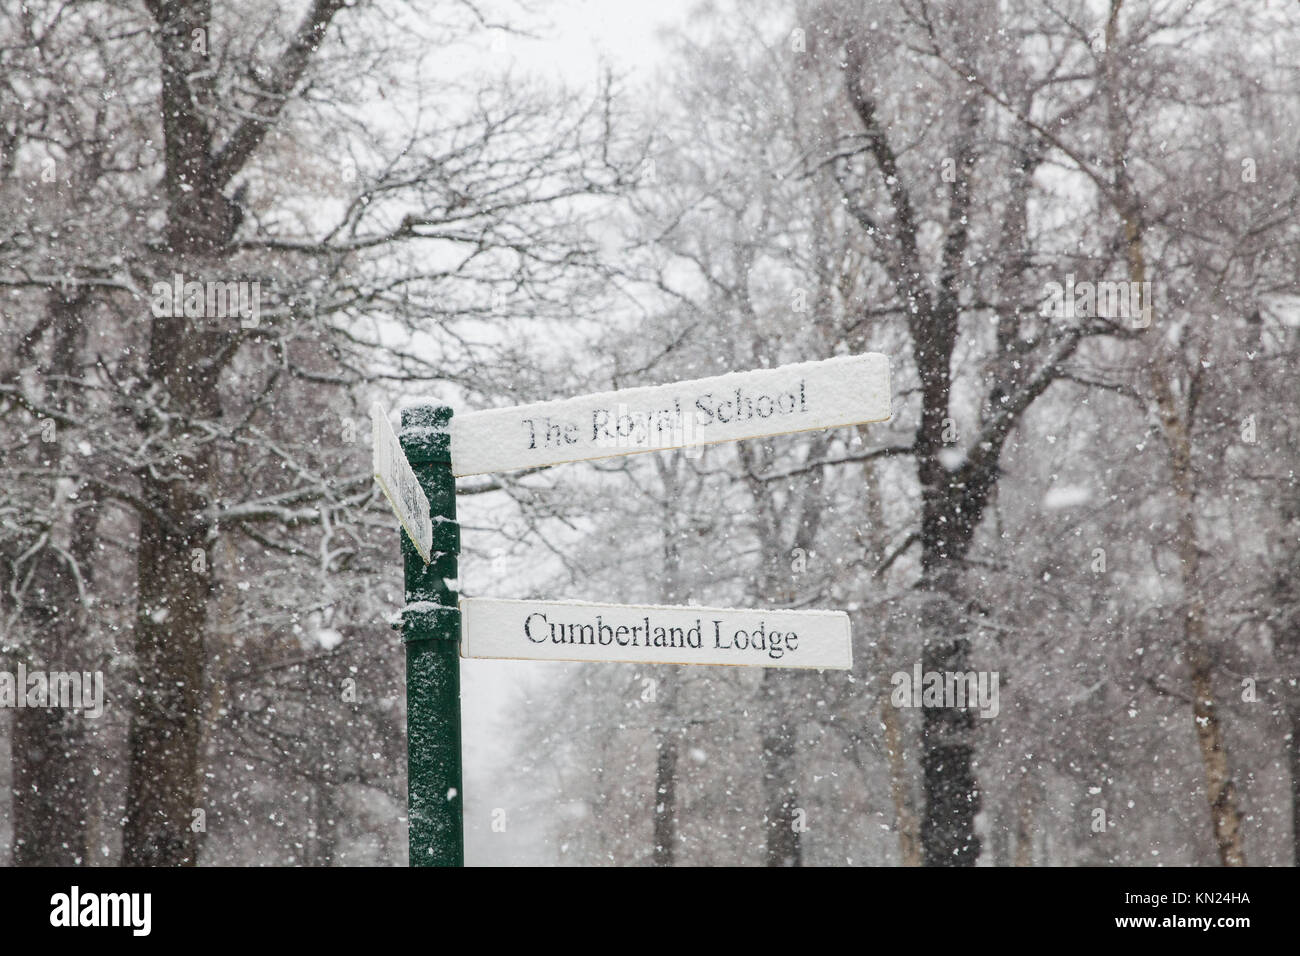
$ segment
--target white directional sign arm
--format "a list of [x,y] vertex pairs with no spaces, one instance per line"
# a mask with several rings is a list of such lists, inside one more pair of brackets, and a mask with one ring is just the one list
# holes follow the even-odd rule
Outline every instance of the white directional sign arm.
[[848,614],[832,611],[749,610],[688,606],[648,606],[462,598],[462,656],[473,658],[610,662],[635,662],[829,669],[849,669],[853,663]]
[[373,440],[373,469],[375,477],[407,534],[426,563],[431,561],[433,533],[429,502],[419,483],[382,406],[376,402],[371,408]]
[[845,426],[889,419],[891,412],[889,364],[884,354],[869,354],[742,372],[660,386],[641,387],[562,400],[458,415],[451,423],[453,472],[460,476],[506,471],[644,452]]

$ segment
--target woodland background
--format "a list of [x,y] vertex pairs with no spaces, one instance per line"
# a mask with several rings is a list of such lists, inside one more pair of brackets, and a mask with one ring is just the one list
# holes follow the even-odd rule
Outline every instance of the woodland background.
[[[567,90],[512,66],[495,43],[547,33],[547,7],[474,1],[30,0],[0,9],[0,667],[104,671],[109,709],[98,721],[54,709],[0,712],[0,862],[8,864],[405,863],[403,657],[388,618],[402,603],[395,524],[369,473],[368,404],[430,396],[468,410],[875,350],[891,357],[896,407],[890,423],[463,481],[464,595],[849,609],[855,628],[853,672],[489,663],[505,706],[466,750],[468,859],[481,863],[818,865],[1278,864],[1300,863],[1300,428],[1294,367],[1300,336],[1300,6],[1263,0],[798,0],[700,4],[670,33],[654,74],[610,68],[590,87]],[[1000,715],[892,708],[889,675],[923,660],[926,669],[998,671]],[[259,324],[154,315],[149,290],[178,273],[201,280],[260,282]],[[1104,315],[1043,315],[1049,287],[1067,279],[1150,283],[1149,323]]]

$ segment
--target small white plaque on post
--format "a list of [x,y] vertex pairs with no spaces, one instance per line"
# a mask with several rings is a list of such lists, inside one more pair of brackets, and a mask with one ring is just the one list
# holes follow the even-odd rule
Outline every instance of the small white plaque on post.
[[373,464],[374,476],[387,498],[401,525],[426,563],[430,562],[433,536],[430,505],[390,423],[387,414],[379,403],[374,403],[371,408],[373,439]]

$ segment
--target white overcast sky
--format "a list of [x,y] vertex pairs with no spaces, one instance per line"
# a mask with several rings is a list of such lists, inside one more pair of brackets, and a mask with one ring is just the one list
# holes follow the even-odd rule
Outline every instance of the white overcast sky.
[[699,0],[546,0],[532,6],[543,23],[536,40],[498,36],[493,42],[522,69],[544,76],[548,75],[571,85],[594,84],[602,65],[607,64],[620,72],[650,77],[661,59],[663,48],[658,35],[663,28],[683,25]]

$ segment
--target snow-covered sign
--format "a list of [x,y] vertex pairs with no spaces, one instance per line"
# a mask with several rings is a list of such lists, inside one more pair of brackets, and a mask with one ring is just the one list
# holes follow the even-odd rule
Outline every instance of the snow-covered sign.
[[555,401],[457,415],[450,423],[452,470],[458,476],[506,471],[644,452],[845,426],[889,419],[891,412],[889,364],[885,354],[869,353],[767,369],[761,369],[659,386],[640,387]]
[[420,485],[383,408],[379,403],[374,403],[371,408],[373,439],[373,464],[374,476],[389,501],[403,528],[426,563],[431,560],[432,538],[432,524],[430,504]]
[[814,610],[744,610],[688,606],[648,606],[472,598],[460,601],[462,621],[462,657],[475,658],[608,662],[634,662],[830,669],[850,669],[852,660],[849,616],[843,612]]

